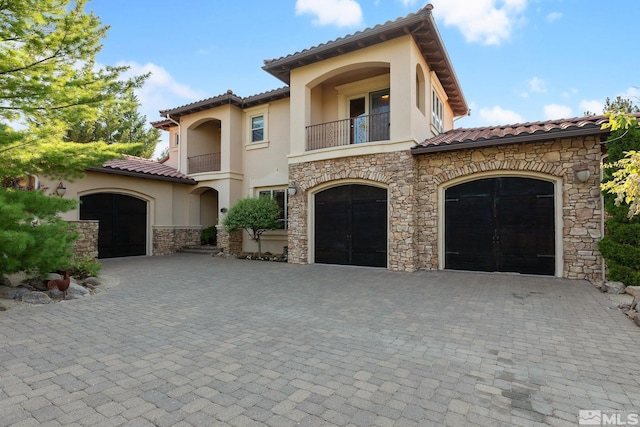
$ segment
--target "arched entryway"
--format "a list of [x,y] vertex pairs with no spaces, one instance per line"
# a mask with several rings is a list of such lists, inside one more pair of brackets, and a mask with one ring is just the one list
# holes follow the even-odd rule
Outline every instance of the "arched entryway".
[[356,184],[350,184],[333,187],[319,192],[315,194],[315,220],[314,224],[315,258],[316,263],[387,267],[387,203],[387,189],[368,185]]
[[99,220],[98,258],[106,258],[145,255],[147,254],[147,201],[129,195],[114,193],[98,193],[80,197],[80,220]]
[[515,272],[530,274],[554,275],[556,266],[555,239],[555,202],[554,183],[546,180],[522,177],[492,177],[466,182],[445,189],[445,269],[480,271]]

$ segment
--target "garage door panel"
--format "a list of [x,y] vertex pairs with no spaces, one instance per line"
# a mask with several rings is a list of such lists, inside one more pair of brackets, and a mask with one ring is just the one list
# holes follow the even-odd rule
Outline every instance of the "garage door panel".
[[387,262],[387,199],[386,190],[381,188],[355,184],[336,187],[320,192],[315,196],[315,262],[319,263],[342,264],[385,267]]
[[555,242],[554,193],[553,183],[534,179],[505,177],[483,179],[462,184],[446,190],[445,219],[445,268],[481,271],[501,271],[553,275],[555,271]]
[[147,227],[147,202],[131,196],[111,193],[100,193],[81,197],[80,214],[80,220],[99,220],[98,251],[99,258],[106,258],[128,256],[146,255]]

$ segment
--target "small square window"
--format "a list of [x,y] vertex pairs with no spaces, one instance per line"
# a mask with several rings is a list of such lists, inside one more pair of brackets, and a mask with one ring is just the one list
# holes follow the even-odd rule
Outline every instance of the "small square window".
[[251,142],[258,142],[264,140],[264,115],[256,116],[251,118],[251,130],[252,134],[251,138]]

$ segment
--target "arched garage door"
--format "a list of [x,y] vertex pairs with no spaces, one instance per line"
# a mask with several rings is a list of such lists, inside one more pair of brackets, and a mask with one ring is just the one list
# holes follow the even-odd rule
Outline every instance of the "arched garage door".
[[147,227],[147,202],[138,198],[122,194],[100,193],[85,196],[81,196],[80,215],[80,220],[99,220],[98,258],[105,258],[146,255]]
[[554,209],[554,186],[552,182],[528,178],[510,177],[482,179],[461,184],[448,188],[445,193],[445,268],[450,269],[481,271],[515,272],[531,274],[555,275],[555,232]]
[[364,185],[353,184],[331,188],[320,192],[315,195],[315,263],[321,263],[382,267],[387,267],[387,190],[382,188]]

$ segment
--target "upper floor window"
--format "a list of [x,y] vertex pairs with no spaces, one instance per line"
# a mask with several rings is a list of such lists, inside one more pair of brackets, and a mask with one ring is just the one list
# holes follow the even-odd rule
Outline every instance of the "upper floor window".
[[444,107],[442,102],[435,91],[432,91],[432,117],[431,122],[438,132],[444,132]]
[[287,228],[288,211],[287,210],[287,189],[273,189],[271,190],[263,190],[259,191],[259,197],[268,197],[273,199],[277,202],[280,209],[280,226],[277,228],[282,230]]
[[264,141],[264,115],[259,115],[251,117],[251,142],[259,142]]

